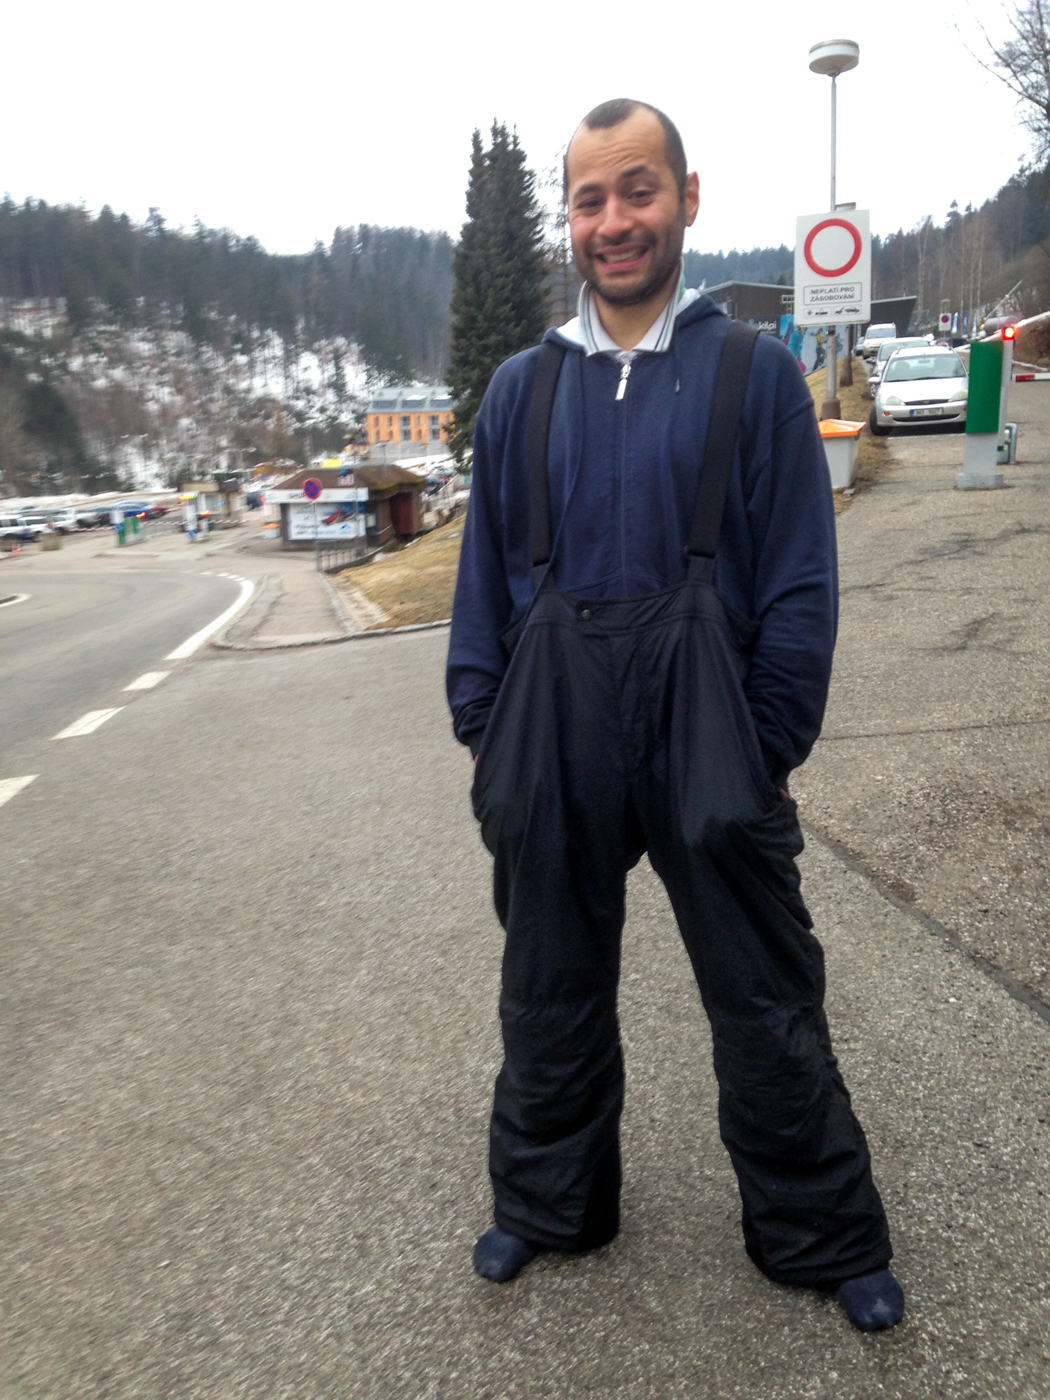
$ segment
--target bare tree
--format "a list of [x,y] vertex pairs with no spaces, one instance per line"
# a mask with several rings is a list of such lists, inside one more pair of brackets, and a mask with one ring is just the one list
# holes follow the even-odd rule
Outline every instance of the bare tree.
[[26,488],[31,470],[31,445],[23,429],[24,407],[21,397],[12,386],[0,380],[0,484],[0,493],[18,493]]
[[548,299],[548,314],[551,325],[558,325],[570,319],[575,313],[581,282],[573,261],[567,209],[564,193],[564,159],[567,147],[562,149],[559,160],[543,172],[537,183],[538,192],[545,205],[544,216],[546,276],[545,281]]
[[985,59],[975,55],[982,66],[1006,85],[1022,105],[1021,122],[1033,139],[1036,158],[1041,164],[1050,159],[1050,0],[1029,0],[1023,4],[1018,4],[1010,18],[1012,34],[997,46],[981,26],[991,59]]
[[931,217],[927,214],[920,222],[916,229],[916,243],[918,272],[917,283],[917,310],[921,322],[923,320],[926,303],[925,298],[928,292],[926,272],[927,250],[931,231],[933,224]]

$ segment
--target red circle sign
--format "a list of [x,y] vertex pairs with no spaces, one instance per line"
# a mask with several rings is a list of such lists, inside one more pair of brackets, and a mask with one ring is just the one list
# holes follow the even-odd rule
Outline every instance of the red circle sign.
[[[854,225],[841,218],[829,218],[817,224],[809,233],[804,243],[804,255],[807,265],[819,276],[830,278],[842,277],[852,269],[860,258],[863,246],[861,235]],[[812,246],[817,234],[831,227],[843,228],[852,238],[854,246],[852,256],[839,268],[826,268],[817,263],[812,254]]]
[[320,496],[324,487],[318,478],[310,478],[305,481],[302,488],[305,496],[312,501],[316,501]]

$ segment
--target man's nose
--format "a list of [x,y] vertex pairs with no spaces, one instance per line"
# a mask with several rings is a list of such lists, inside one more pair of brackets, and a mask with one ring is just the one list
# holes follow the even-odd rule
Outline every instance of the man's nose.
[[623,237],[633,229],[633,215],[628,205],[615,195],[611,195],[603,208],[601,221],[597,230],[597,236],[602,239],[612,241]]

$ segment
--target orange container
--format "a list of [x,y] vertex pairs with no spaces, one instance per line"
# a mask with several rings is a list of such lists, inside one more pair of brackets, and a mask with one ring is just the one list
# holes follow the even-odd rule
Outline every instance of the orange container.
[[833,419],[826,419],[819,422],[832,488],[843,489],[851,486],[855,477],[859,450],[859,436],[864,426],[863,422]]

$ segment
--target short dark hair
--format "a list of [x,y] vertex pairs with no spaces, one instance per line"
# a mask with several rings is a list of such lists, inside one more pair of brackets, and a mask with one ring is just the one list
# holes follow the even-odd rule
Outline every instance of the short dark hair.
[[[622,123],[638,109],[649,111],[658,119],[664,131],[666,159],[676,181],[680,200],[684,199],[687,175],[687,163],[683,143],[677,127],[663,111],[643,101],[626,98],[619,98],[606,101],[593,108],[583,119],[580,125],[592,130],[612,128]],[[564,187],[567,195],[567,152],[564,167]]]

